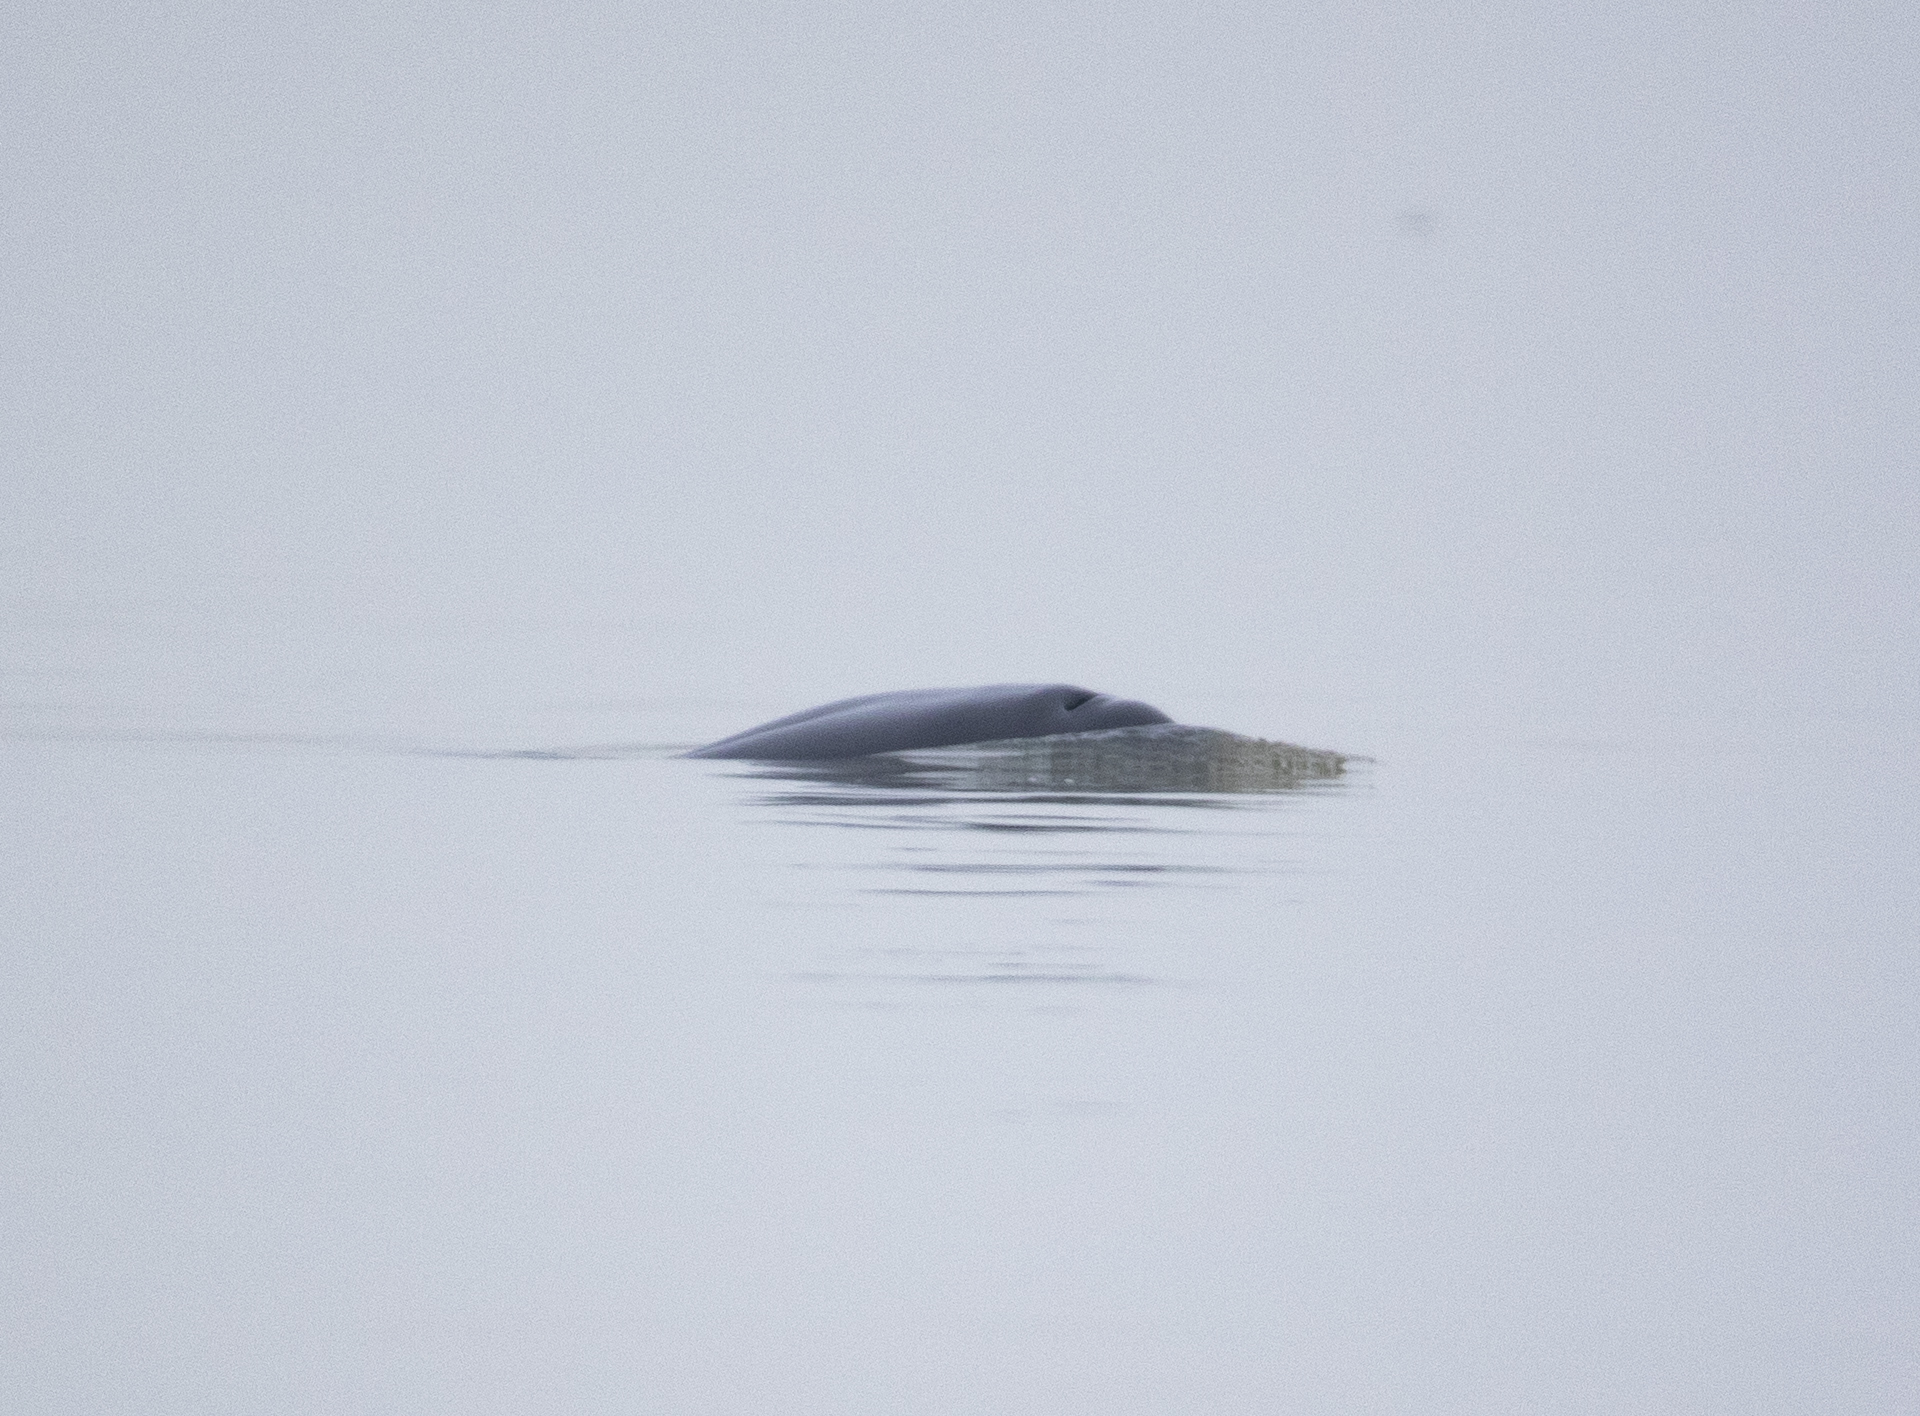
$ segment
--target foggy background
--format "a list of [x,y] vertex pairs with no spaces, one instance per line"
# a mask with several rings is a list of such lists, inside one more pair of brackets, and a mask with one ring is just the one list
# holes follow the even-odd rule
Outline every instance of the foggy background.
[[[585,1412],[1166,1416],[1170,1413],[1909,1413],[1916,1405],[1920,756],[1915,754],[1920,12],[1911,5],[488,5],[11,5],[0,24],[0,1061],[0,1389],[25,1413]],[[944,792],[666,758],[663,750],[864,691],[1016,680],[1077,681],[1197,723],[1376,757],[1338,780],[1254,798]]]
[[1060,678],[1157,702],[1181,718],[1362,750],[1382,728],[1433,723],[1800,724],[1914,706],[1917,20],[1912,7],[1043,5],[45,6],[10,9],[3,44],[5,374],[0,575],[9,707],[327,702],[493,693],[522,701],[714,699],[785,709],[830,696],[915,685]]

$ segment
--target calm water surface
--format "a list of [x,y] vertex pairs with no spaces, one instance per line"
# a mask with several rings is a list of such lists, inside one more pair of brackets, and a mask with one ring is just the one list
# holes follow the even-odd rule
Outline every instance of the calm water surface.
[[1339,777],[1261,793],[1148,792],[1105,781],[984,782],[944,761],[804,768],[671,760],[662,745],[699,736],[635,710],[597,737],[529,719],[486,734],[144,731],[35,718],[3,742],[8,1289],[6,1384],[27,1411],[823,1412],[1899,1411],[1915,1398],[1914,757],[1877,739],[1406,734]]

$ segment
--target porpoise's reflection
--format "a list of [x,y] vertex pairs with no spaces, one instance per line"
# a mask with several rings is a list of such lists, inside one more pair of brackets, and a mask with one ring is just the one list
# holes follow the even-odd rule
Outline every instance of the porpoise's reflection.
[[1168,724],[1088,733],[1004,740],[956,747],[847,758],[754,763],[743,776],[821,784],[836,789],[833,800],[845,802],[848,792],[879,792],[875,805],[897,802],[899,792],[1017,794],[1070,792],[1074,797],[1150,794],[1162,805],[1166,794],[1209,797],[1296,791],[1340,779],[1349,760],[1339,753],[1269,742],[1213,729]]
[[[1179,849],[1138,840],[1126,851],[1058,839],[1071,836],[1220,838],[1270,834],[1245,825],[1204,824],[1189,813],[1269,810],[1288,798],[1339,787],[1348,760],[1338,754],[1176,724],[841,759],[744,763],[728,775],[779,786],[748,798],[779,821],[800,826],[947,834],[941,845],[922,835],[907,860],[893,848],[858,869],[906,874],[907,880],[863,886],[863,893],[941,895],[1068,895],[1233,874],[1260,867],[1243,859],[1245,850],[1213,849],[1199,840]],[[980,833],[1003,838],[990,846]]]
[[860,1006],[905,1007],[897,988],[962,984],[976,1003],[982,988],[1020,1007],[1053,1007],[1051,985],[1076,989],[1191,983],[1191,969],[1140,945],[1167,905],[1146,907],[1166,889],[1236,890],[1259,878],[1309,871],[1314,795],[1344,790],[1347,759],[1336,754],[1171,724],[827,760],[727,762],[725,772],[746,787],[742,801],[760,820],[801,829],[792,877],[769,898],[787,905],[855,909],[833,941],[796,976]]

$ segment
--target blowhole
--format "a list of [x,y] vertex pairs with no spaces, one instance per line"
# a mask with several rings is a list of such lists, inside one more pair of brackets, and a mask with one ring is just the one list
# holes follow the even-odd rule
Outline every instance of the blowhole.
[[1091,701],[1099,695],[1085,691],[1069,694],[1063,701],[1062,707],[1066,711],[1071,711]]

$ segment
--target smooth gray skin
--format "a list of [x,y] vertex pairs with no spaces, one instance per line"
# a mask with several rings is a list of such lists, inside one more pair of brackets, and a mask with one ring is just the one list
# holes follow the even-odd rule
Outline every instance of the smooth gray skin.
[[686,757],[774,760],[820,760],[1020,738],[1169,723],[1169,716],[1141,702],[1120,699],[1064,684],[1012,684],[965,688],[897,691],[842,700],[769,722],[686,753]]

